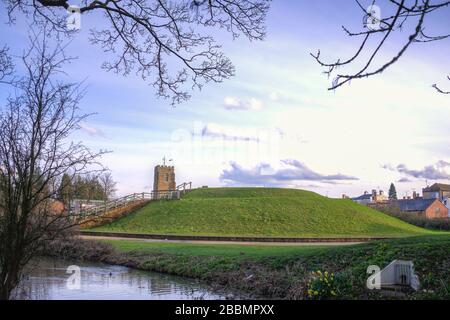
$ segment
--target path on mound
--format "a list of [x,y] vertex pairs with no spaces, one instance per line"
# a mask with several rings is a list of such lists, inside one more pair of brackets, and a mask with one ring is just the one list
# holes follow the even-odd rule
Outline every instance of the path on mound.
[[230,237],[210,237],[188,236],[174,236],[130,234],[119,233],[87,232],[80,232],[80,238],[88,240],[124,240],[160,243],[180,243],[203,244],[225,244],[248,245],[281,246],[312,246],[316,245],[323,246],[331,246],[352,245],[366,242],[374,240],[379,240],[385,238],[268,238]]

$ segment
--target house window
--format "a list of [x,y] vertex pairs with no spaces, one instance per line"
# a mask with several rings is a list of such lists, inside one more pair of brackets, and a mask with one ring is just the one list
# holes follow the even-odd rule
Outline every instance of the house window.
[[169,175],[168,174],[164,174],[164,179],[167,183],[169,180]]
[[438,214],[440,213],[440,208],[439,207],[435,209],[435,213]]

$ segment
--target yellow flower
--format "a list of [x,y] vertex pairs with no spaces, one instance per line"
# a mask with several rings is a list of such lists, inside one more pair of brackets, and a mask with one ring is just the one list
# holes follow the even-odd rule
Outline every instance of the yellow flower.
[[316,295],[318,295],[318,291],[314,291],[314,295],[318,296]]
[[335,290],[334,292],[332,289],[331,294],[334,296],[336,296]]

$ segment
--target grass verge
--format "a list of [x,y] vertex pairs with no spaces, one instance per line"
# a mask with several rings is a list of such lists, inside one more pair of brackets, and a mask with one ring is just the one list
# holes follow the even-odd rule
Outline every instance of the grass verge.
[[368,265],[377,265],[383,268],[394,259],[412,260],[421,283],[421,289],[417,292],[407,292],[403,299],[450,299],[450,236],[445,235],[425,236],[377,241],[358,245],[337,247],[313,246],[300,247],[280,246],[203,245],[170,243],[148,243],[139,241],[119,240],[111,240],[105,241],[114,247],[119,254],[109,262],[132,266],[140,269],[167,273],[200,279],[223,289],[251,292],[257,296],[291,299],[311,298],[308,292],[316,280],[310,272],[319,270],[323,273],[334,274],[332,285],[333,296],[319,295],[312,298],[363,299],[381,299],[386,297],[379,292],[366,289],[367,269]]

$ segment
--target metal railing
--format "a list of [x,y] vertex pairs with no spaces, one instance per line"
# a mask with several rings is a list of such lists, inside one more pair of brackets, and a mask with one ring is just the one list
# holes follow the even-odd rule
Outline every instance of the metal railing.
[[185,182],[176,187],[176,190],[182,190],[184,191],[193,189],[192,188],[192,182]]

